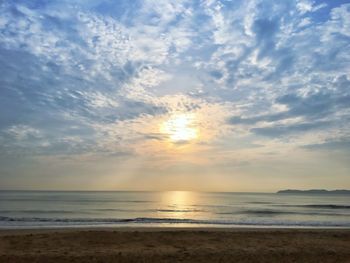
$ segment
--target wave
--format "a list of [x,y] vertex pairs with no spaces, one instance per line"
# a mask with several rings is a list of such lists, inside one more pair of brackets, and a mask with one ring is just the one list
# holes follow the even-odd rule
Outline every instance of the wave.
[[303,205],[303,207],[315,208],[319,208],[334,209],[350,209],[350,206],[348,205],[340,205],[326,204],[322,204],[320,205],[316,204],[313,204],[309,205]]
[[330,213],[324,212],[311,212],[295,211],[291,211],[273,210],[237,210],[239,211],[223,212],[218,212],[215,214],[224,215],[232,215],[243,214],[260,216],[264,216],[283,215],[321,215],[328,216],[343,215],[345,214],[333,213],[335,212]]
[[307,221],[275,220],[242,220],[205,220],[187,219],[165,218],[129,218],[125,219],[107,218],[39,218],[37,217],[23,218],[8,217],[0,216],[0,226],[26,226],[30,225],[35,226],[70,226],[83,225],[87,226],[106,225],[139,224],[180,224],[203,225],[212,225],[235,226],[258,226],[303,227],[350,227],[350,221]]
[[78,214],[93,214],[97,212],[130,212],[134,213],[145,212],[151,212],[172,213],[182,213],[199,212],[203,212],[206,210],[194,209],[140,209],[132,208],[134,209],[113,208],[97,208],[93,209],[85,210],[80,209],[79,211],[75,210],[0,210],[0,214],[20,213],[21,214]]
[[168,212],[172,213],[172,212],[176,213],[180,213],[195,212],[204,212],[204,210],[196,209],[158,209],[157,212]]
[[99,200],[93,199],[95,200],[81,199],[82,200],[74,199],[66,199],[44,198],[46,199],[38,198],[3,198],[2,201],[9,201],[32,202],[63,202],[82,203],[153,203],[156,201],[142,200]]
[[279,205],[277,206],[292,207],[303,207],[308,208],[325,209],[350,209],[350,205],[343,205],[325,204],[307,204],[305,205]]
[[294,214],[295,212],[282,211],[272,210],[237,210],[239,211],[225,212],[218,212],[215,214],[228,215],[243,214],[264,215],[270,215],[287,214]]
[[253,201],[249,202],[246,203],[250,204],[275,204],[272,202],[258,201]]
[[178,213],[198,212],[202,212],[205,210],[195,209],[133,209],[126,209],[108,208],[103,208],[99,209],[93,209],[93,211],[102,211],[121,212],[153,212]]
[[[42,213],[49,214],[73,214],[77,213],[77,211],[67,210],[0,210],[0,213],[7,213],[5,214],[11,213],[36,214],[44,214]],[[82,211],[78,213],[90,214],[91,212],[86,211]]]
[[247,214],[264,215],[273,215],[277,214],[275,215],[282,214],[295,214],[295,212],[286,211],[276,210],[245,210],[241,212],[245,213],[243,214]]

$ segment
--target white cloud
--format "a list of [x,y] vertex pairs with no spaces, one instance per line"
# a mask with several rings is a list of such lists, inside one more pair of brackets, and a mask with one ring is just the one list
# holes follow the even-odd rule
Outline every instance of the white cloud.
[[[5,4],[1,6],[2,15],[0,19],[1,35],[0,45],[8,50],[24,52],[31,55],[32,78],[26,84],[31,86],[26,90],[20,85],[12,87],[24,100],[38,108],[49,105],[55,116],[71,116],[61,121],[82,123],[91,129],[93,133],[107,123],[112,128],[116,121],[120,127],[130,121],[151,118],[159,119],[175,111],[197,111],[202,108],[218,107],[222,110],[220,118],[238,115],[247,117],[281,113],[281,106],[286,111],[288,106],[276,103],[276,99],[288,93],[304,96],[337,88],[332,81],[349,73],[350,54],[347,50],[350,25],[348,4],[331,9],[329,19],[317,20],[317,10],[327,7],[323,4],[319,5],[312,1],[275,2],[254,0],[250,1],[201,1],[194,3],[190,1],[142,1],[128,18],[107,15],[95,10],[93,1],[76,3],[62,2],[52,4],[54,8],[31,9],[23,4]],[[251,129],[280,125],[295,124],[304,120],[296,118],[283,119],[273,122],[234,127],[248,137]],[[339,115],[347,116],[347,111],[343,109],[341,113],[333,113],[327,117],[331,119]],[[11,8],[17,9],[20,14],[15,18],[11,12]],[[7,76],[7,84],[15,80],[15,76]],[[94,141],[100,136],[95,134],[87,139]],[[19,64],[16,72],[21,72]]]
[[41,138],[42,136],[40,130],[34,128],[26,125],[14,125],[7,129],[7,133],[11,136],[20,141],[29,139],[29,141],[31,137],[34,138]]

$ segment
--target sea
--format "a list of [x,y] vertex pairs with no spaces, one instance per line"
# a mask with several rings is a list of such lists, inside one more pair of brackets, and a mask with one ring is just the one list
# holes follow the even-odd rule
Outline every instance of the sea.
[[178,191],[156,192],[133,192],[123,191],[119,192],[93,191],[0,191],[0,229],[79,227],[220,227],[297,228],[350,228],[350,195],[294,194],[260,193],[222,193]]

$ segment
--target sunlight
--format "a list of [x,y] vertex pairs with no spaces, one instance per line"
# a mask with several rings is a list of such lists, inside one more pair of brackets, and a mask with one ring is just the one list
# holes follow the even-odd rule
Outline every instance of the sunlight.
[[160,129],[162,133],[167,134],[169,137],[170,141],[175,143],[180,142],[185,142],[193,140],[197,138],[198,136],[198,130],[195,126],[195,118],[193,114],[176,114],[162,124]]
[[191,196],[192,192],[184,191],[168,191],[170,192],[166,192],[167,201],[169,205],[180,207],[183,206],[187,206],[191,200]]
[[196,197],[194,192],[186,191],[168,191],[162,193],[162,202],[165,207],[165,208],[169,214],[170,212],[170,217],[177,218],[185,218],[187,217],[194,218],[195,214],[193,207],[194,202],[195,204]]

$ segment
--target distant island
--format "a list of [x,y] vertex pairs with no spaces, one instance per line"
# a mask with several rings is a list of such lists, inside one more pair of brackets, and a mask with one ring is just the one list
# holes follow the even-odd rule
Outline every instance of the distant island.
[[350,190],[331,190],[319,189],[301,190],[287,189],[289,190],[281,190],[276,193],[279,194],[328,194],[350,194]]

